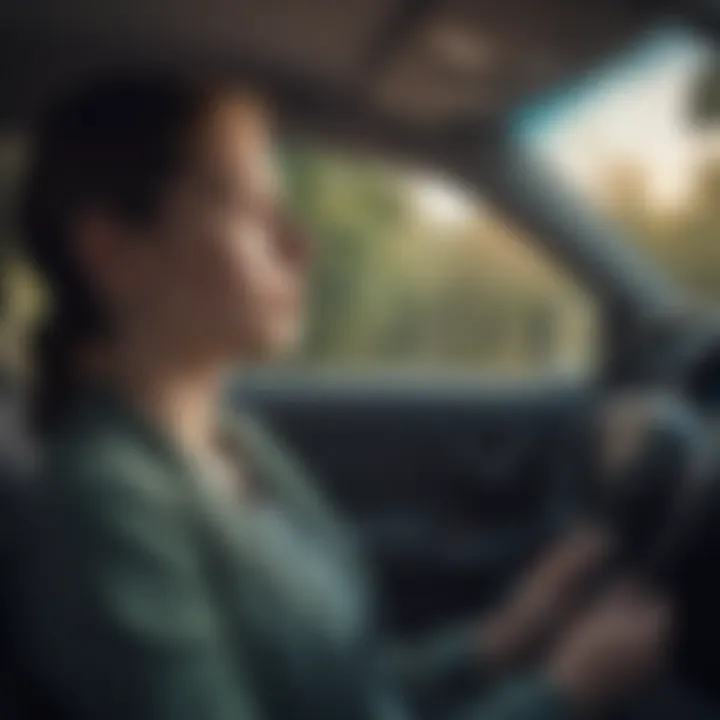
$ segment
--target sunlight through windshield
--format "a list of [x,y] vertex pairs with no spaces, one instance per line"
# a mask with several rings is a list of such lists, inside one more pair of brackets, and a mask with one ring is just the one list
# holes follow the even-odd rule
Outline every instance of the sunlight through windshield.
[[665,26],[648,33],[634,46],[574,84],[522,110],[515,119],[515,131],[530,148],[606,214],[610,214],[642,252],[661,265],[668,274],[702,297],[716,301],[720,299],[720,251],[717,239],[720,228],[720,115],[712,106],[718,91],[717,53],[706,40],[681,27]]

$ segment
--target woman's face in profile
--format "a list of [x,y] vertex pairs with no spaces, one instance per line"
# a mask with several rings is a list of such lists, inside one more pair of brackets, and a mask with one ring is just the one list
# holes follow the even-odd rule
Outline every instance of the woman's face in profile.
[[175,318],[192,325],[199,340],[222,353],[237,354],[254,359],[285,353],[295,346],[301,333],[306,262],[306,250],[301,239],[284,222],[271,138],[264,116],[240,103],[228,103],[217,106],[198,136],[195,155],[189,171],[168,199],[164,227],[169,249],[163,290],[171,301],[167,311]]
[[217,105],[191,139],[192,152],[187,169],[168,190],[156,221],[139,242],[118,242],[102,263],[108,286],[127,322],[141,324],[160,343],[219,360],[240,359],[257,360],[287,353],[296,345],[301,334],[307,250],[300,239],[283,221],[279,187],[270,135],[265,120],[257,110],[239,102],[228,101]]

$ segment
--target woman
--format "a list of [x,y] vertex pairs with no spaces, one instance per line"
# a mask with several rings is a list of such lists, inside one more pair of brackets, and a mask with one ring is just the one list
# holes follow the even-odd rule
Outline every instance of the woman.
[[471,718],[560,718],[598,709],[654,672],[663,647],[665,611],[661,603],[631,588],[616,589],[562,631],[537,671],[493,693],[485,681],[528,659],[547,631],[570,612],[574,592],[603,553],[595,538],[576,539],[550,555],[504,607],[489,618],[409,649],[389,650],[374,633],[367,580],[350,539],[283,450],[249,421],[220,422],[219,401],[225,376],[242,361],[255,361],[289,350],[299,333],[308,249],[282,218],[265,111],[250,94],[165,80],[132,78],[104,82],[66,99],[49,116],[40,131],[24,203],[24,230],[30,256],[48,284],[56,310],[40,343],[38,418],[45,440],[45,469],[34,546],[28,552],[20,623],[32,668],[57,703],[77,718],[232,720],[384,720],[460,708]]

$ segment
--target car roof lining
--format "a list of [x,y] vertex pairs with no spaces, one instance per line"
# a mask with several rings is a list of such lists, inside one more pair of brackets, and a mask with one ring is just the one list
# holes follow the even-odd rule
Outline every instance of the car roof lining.
[[107,0],[19,0],[0,7],[0,58],[5,73],[0,122],[23,122],[52,93],[85,75],[111,68],[164,66],[203,69],[259,78],[281,105],[296,109],[299,95],[340,99],[355,112],[415,126],[453,125],[458,122],[497,120],[528,97],[581,72],[631,38],[652,19],[655,4],[647,1],[607,0],[600,3],[573,0],[383,0]]

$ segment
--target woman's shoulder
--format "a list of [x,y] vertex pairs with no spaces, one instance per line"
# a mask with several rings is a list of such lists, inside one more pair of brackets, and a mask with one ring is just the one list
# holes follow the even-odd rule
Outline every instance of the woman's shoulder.
[[78,501],[84,497],[89,503],[117,501],[122,498],[135,498],[140,501],[172,502],[178,491],[171,467],[140,440],[114,423],[98,420],[93,421],[73,421],[60,428],[45,443],[39,475],[43,489],[54,495],[69,496]]
[[350,530],[321,490],[318,480],[303,458],[297,454],[292,446],[277,435],[273,428],[260,417],[241,411],[226,416],[251,469],[254,481],[260,485],[260,490],[273,498],[289,514],[317,533],[323,534],[336,546],[344,545],[351,540]]

